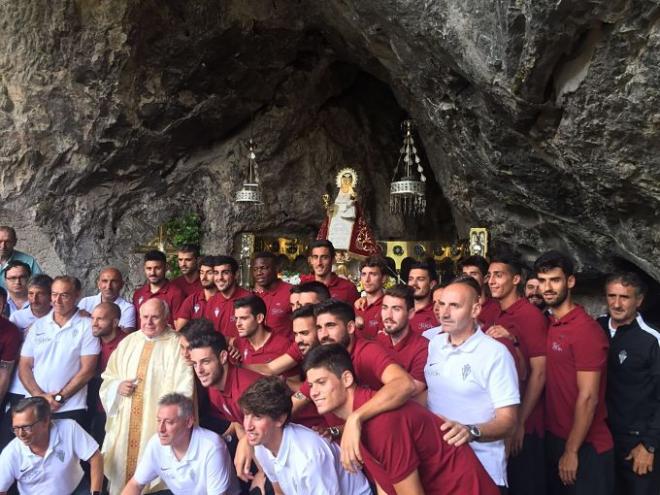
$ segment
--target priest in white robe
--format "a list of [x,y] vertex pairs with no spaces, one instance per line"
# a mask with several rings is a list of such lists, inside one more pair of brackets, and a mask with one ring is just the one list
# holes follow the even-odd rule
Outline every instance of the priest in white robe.
[[[105,440],[102,449],[104,460],[104,472],[109,481],[109,495],[119,494],[133,475],[137,464],[149,439],[158,431],[156,418],[159,398],[168,393],[177,392],[192,398],[194,385],[192,369],[180,355],[177,335],[167,324],[169,310],[165,302],[153,297],[140,307],[141,329],[125,337],[111,355],[106,369],[103,373],[100,397],[107,416]],[[167,489],[165,485],[158,479],[145,489],[144,494]]]

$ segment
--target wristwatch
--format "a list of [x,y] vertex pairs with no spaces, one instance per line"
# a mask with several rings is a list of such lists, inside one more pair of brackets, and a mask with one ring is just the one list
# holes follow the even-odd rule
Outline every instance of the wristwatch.
[[478,425],[466,425],[466,427],[471,436],[472,437],[470,441],[479,441],[481,437],[481,431]]
[[61,393],[59,393],[54,396],[54,400],[60,404],[64,404],[66,401],[64,397]]
[[339,428],[337,427],[329,427],[328,429],[327,427],[327,432],[330,434],[333,439],[337,439],[341,436],[341,432]]

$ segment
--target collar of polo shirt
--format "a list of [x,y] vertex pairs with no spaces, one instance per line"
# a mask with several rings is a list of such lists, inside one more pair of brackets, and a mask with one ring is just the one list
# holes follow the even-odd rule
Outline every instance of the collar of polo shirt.
[[444,348],[448,347],[458,351],[467,353],[472,352],[476,349],[479,343],[485,336],[479,325],[476,330],[470,337],[457,347],[453,346],[450,341],[450,337],[448,333],[440,334],[438,335],[446,335],[446,339],[442,347]]

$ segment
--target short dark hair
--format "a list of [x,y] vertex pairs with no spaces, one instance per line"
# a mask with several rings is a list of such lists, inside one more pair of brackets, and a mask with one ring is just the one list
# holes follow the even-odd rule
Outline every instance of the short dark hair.
[[262,252],[258,252],[253,255],[253,260],[262,259],[267,259],[272,260],[273,264],[276,264],[277,260],[277,256],[274,253],[266,251],[260,251]]
[[212,333],[201,333],[194,335],[192,339],[189,340],[190,349],[196,349],[210,347],[215,355],[219,355],[221,351],[227,351],[227,343],[223,334],[215,331]]
[[207,255],[202,257],[201,258],[199,264],[201,266],[215,267],[216,266],[216,262],[217,256]]
[[647,291],[647,285],[639,275],[634,272],[629,271],[625,272],[616,272],[607,276],[605,283],[605,288],[612,283],[619,283],[625,287],[632,286],[635,290],[637,297],[644,296]]
[[165,406],[176,405],[178,408],[178,417],[183,418],[189,418],[194,416],[194,407],[192,399],[180,393],[172,392],[174,393],[169,393],[161,397],[158,401],[158,407]]
[[309,245],[308,251],[308,255],[311,256],[313,249],[322,247],[329,249],[330,254],[331,258],[335,256],[335,250],[334,246],[331,241],[324,239],[319,239],[312,241]]
[[290,292],[293,293],[304,293],[311,292],[315,293],[318,297],[320,301],[324,301],[330,299],[331,295],[326,285],[321,282],[317,281],[308,281],[310,282],[305,282],[293,287]]
[[290,418],[292,409],[291,391],[279,377],[271,376],[267,376],[259,379],[250,385],[241,396],[238,401],[239,405],[246,414],[255,414],[263,416],[267,416],[273,419],[277,419],[284,415],[286,418],[285,423]]
[[98,304],[94,307],[94,310],[100,307],[109,309],[111,313],[111,317],[117,320],[121,320],[121,309],[117,304],[113,302],[108,301],[106,302],[102,302]]
[[423,262],[414,262],[409,266],[408,271],[408,276],[413,269],[419,269],[427,271],[430,280],[438,282],[438,277],[436,269],[431,263]]
[[192,253],[196,258],[199,257],[200,253],[200,246],[196,244],[183,244],[177,247],[177,253],[180,252]]
[[310,318],[308,317],[315,318],[314,309],[314,305],[306,305],[299,308],[292,312],[291,317],[292,321],[299,318]]
[[16,231],[13,227],[9,226],[0,226],[0,231],[4,231],[10,234],[15,242],[17,242],[17,238]]
[[216,333],[213,324],[209,320],[202,318],[199,319],[194,319],[190,320],[179,330],[178,334],[186,339],[190,343],[196,336],[205,334],[209,334]]
[[28,287],[39,287],[45,289],[50,293],[53,280],[49,275],[43,274],[39,274],[32,276],[28,283]]
[[470,266],[474,266],[478,268],[484,278],[487,274],[489,265],[488,261],[485,257],[478,255],[472,255],[465,259],[460,262],[459,267],[462,272],[464,267]]
[[27,276],[30,277],[32,273],[30,266],[26,263],[22,261],[17,260],[13,260],[8,263],[7,263],[4,274],[5,280],[7,277],[7,273],[10,269],[17,268],[24,268],[27,272]]
[[364,260],[359,263],[359,269],[361,272],[363,268],[368,267],[378,267],[382,275],[388,275],[389,271],[389,267],[386,260],[382,256],[378,255],[374,255],[368,257]]
[[240,298],[234,301],[234,309],[246,307],[250,308],[250,313],[255,317],[259,314],[263,314],[265,318],[267,313],[267,309],[265,304],[262,298],[252,293],[251,295]]
[[537,274],[546,272],[556,268],[560,268],[566,277],[574,275],[574,265],[572,260],[565,254],[555,250],[544,252],[534,263],[534,273]]
[[506,265],[508,270],[513,276],[517,275],[522,276],[523,272],[523,267],[521,263],[514,257],[510,255],[504,254],[499,255],[494,255],[491,259],[490,264],[495,263],[500,263]]
[[[478,282],[472,277],[468,275],[460,275],[447,285],[447,287],[452,285],[459,284],[465,285],[473,289],[479,298],[481,294],[481,288]],[[475,266],[473,265],[466,265],[469,266]]]
[[327,344],[320,346],[316,346],[309,350],[303,362],[303,373],[306,375],[309,370],[315,368],[325,368],[339,378],[347,369],[355,378],[355,373],[352,361],[349,353],[341,344]]
[[341,300],[331,298],[314,305],[314,316],[317,317],[323,314],[330,314],[340,319],[345,324],[355,320],[355,311],[351,305]]
[[215,266],[229,265],[231,270],[234,275],[239,269],[239,265],[235,258],[227,255],[221,255],[216,257],[215,262]]
[[11,408],[12,413],[12,417],[17,414],[24,412],[29,409],[34,409],[37,421],[41,421],[51,418],[51,413],[50,406],[45,398],[38,396],[22,398],[16,405]]
[[398,284],[384,291],[384,296],[388,296],[401,299],[405,301],[407,309],[413,309],[415,304],[414,293],[414,289],[407,285],[402,284]]
[[166,265],[167,261],[166,255],[162,251],[156,250],[149,250],[151,251],[147,251],[144,255],[144,261],[145,263],[149,261],[157,261],[161,262]]
[[80,281],[77,277],[64,275],[60,275],[53,278],[53,283],[58,282],[64,282],[69,284],[73,286],[76,292],[80,292],[82,290],[82,286]]

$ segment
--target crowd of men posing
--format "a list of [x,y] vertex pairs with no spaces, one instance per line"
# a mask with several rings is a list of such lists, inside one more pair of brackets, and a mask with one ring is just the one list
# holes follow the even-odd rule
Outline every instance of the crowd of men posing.
[[406,273],[407,283],[384,289],[389,269],[382,257],[369,257],[360,264],[361,296],[351,282],[333,273],[334,247],[327,241],[313,241],[308,257],[312,273],[293,286],[277,278],[276,257],[268,252],[256,254],[252,262],[253,292],[237,285],[238,263],[230,256],[200,256],[196,246],[182,246],[177,254],[181,277],[167,281],[166,255],[154,250],[144,256],[145,284],[134,292],[132,303],[122,299],[123,275],[112,266],[99,271],[97,295],[81,298],[81,283],[72,276],[46,276],[32,257],[15,249],[16,232],[0,226],[0,308],[9,318],[0,317],[0,493],[82,493],[267,494],[575,494],[660,494],[660,484],[655,453],[660,437],[660,334],[639,315],[646,288],[636,273],[616,273],[607,278],[604,290],[609,313],[595,321],[572,298],[575,280],[571,259],[555,250],[541,255],[526,276],[516,258],[504,255],[487,260],[476,255],[463,261],[460,275],[440,285],[433,264],[416,263]]

